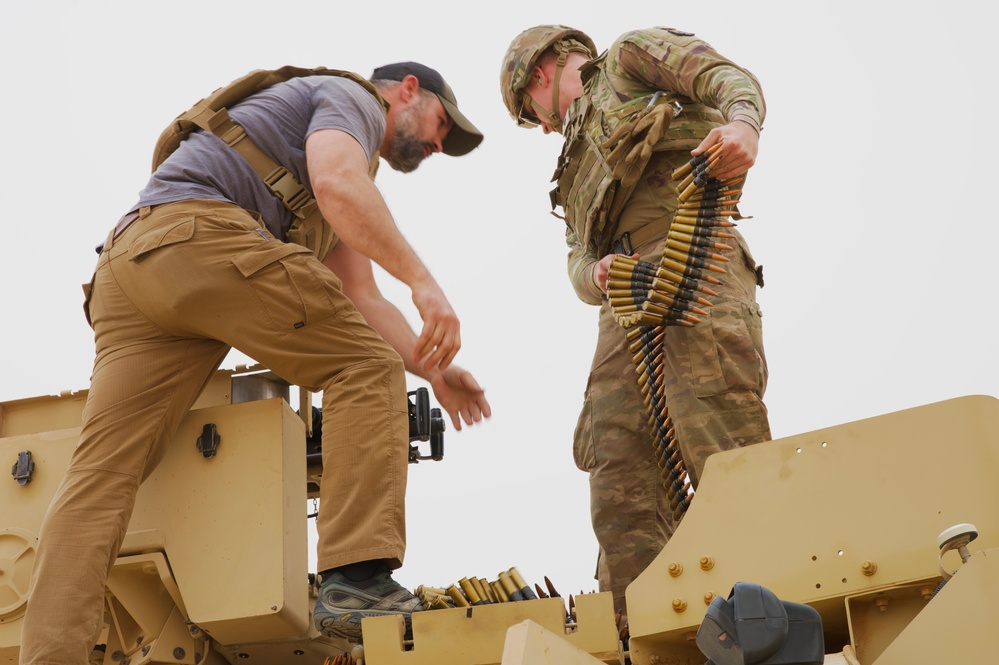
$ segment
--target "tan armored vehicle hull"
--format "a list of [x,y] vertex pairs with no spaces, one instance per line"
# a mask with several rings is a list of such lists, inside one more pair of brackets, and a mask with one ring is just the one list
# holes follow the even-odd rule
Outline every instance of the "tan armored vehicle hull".
[[[702,665],[706,659],[693,640],[710,602],[740,582],[759,583],[784,600],[808,605],[820,613],[828,663],[881,665],[994,661],[986,636],[999,619],[999,488],[999,399],[970,396],[819,430],[711,457],[693,503],[666,549],[627,590],[630,639],[621,642],[608,593],[577,595],[570,617],[561,597],[416,613],[411,642],[403,641],[401,620],[394,617],[365,620],[363,649],[318,635],[310,621],[315,589],[308,567],[305,505],[321,469],[308,466],[305,445],[306,425],[287,401],[288,387],[268,373],[243,369],[220,371],[185,421],[162,463],[142,486],[124,545],[109,580],[106,625],[93,660],[111,665],[181,664],[320,665],[326,660],[351,658],[372,665],[443,665],[632,663],[644,665]],[[0,484],[0,663],[15,663],[39,525],[76,442],[85,392],[0,403],[0,461],[13,470]],[[223,440],[210,458],[194,444],[212,424]],[[938,535],[952,537],[941,553]],[[238,540],[231,534],[231,524],[241,525]]]

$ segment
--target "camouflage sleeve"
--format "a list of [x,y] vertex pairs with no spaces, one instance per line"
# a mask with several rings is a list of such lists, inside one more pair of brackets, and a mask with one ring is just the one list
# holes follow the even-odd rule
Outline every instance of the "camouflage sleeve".
[[761,128],[765,117],[765,102],[761,86],[753,74],[719,54],[707,43],[691,34],[664,28],[656,28],[628,33],[618,40],[616,55],[622,72],[651,88],[677,92],[698,102],[719,109],[729,123],[739,115]]
[[570,228],[566,230],[566,241],[569,248],[567,263],[568,275],[573,288],[580,300],[588,304],[598,305],[602,303],[603,293],[593,280],[593,270],[599,258],[582,247],[576,235]]

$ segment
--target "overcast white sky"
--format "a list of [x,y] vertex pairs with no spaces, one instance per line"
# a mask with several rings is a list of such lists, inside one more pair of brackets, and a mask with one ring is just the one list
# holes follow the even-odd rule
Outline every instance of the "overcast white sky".
[[[969,394],[999,395],[999,362],[995,350],[995,256],[999,240],[992,198],[999,145],[990,113],[996,109],[995,5],[987,2],[789,2],[606,3],[583,0],[529,4],[446,2],[365,3],[180,0],[169,2],[36,0],[0,4],[0,61],[5,64],[0,210],[5,236],[0,251],[4,335],[0,355],[0,401],[88,388],[93,339],[81,312],[81,283],[88,281],[96,258],[93,250],[146,182],[154,140],[172,118],[212,90],[253,69],[291,64],[349,69],[367,76],[376,65],[415,59],[439,69],[455,90],[461,107],[487,135],[481,147],[465,158],[435,157],[410,176],[383,167],[377,180],[403,231],[436,275],[463,321],[460,364],[471,370],[486,389],[495,415],[484,425],[445,435],[445,461],[410,467],[409,555],[397,578],[408,586],[450,584],[465,576],[489,577],[516,565],[531,584],[548,576],[563,593],[592,590],[596,547],[589,524],[587,477],[572,465],[571,439],[591,358],[597,310],[576,300],[565,276],[563,223],[548,214],[548,189],[561,138],[515,128],[502,105],[497,83],[502,54],[517,32],[537,23],[562,23],[586,31],[601,50],[625,30],[662,24],[694,32],[759,77],[769,106],[758,160],[742,197],[742,230],[765,270],[766,286],[760,293],[771,378],[766,398],[776,438]],[[407,290],[382,273],[381,288],[418,325]],[[247,361],[234,354],[225,367]]]

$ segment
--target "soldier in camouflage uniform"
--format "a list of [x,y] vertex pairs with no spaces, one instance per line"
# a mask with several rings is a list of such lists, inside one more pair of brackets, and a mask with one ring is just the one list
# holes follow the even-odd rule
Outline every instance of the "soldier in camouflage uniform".
[[[723,158],[710,174],[722,180],[742,175],[754,164],[766,105],[757,79],[693,35],[666,27],[638,30],[621,35],[599,58],[591,38],[576,29],[544,24],[524,31],[511,44],[501,68],[501,89],[506,106],[519,125],[562,133],[566,139],[556,172],[552,203],[565,211],[569,277],[580,300],[600,307],[599,335],[574,442],[575,463],[590,475],[592,524],[600,547],[596,571],[601,590],[612,591],[616,610],[625,612],[625,588],[654,560],[676,527],[652,447],[648,419],[624,329],[615,319],[606,297],[608,267],[616,254],[626,254],[658,265],[679,196],[672,171],[717,143],[723,143]],[[709,315],[692,327],[667,326],[662,360],[666,400],[692,487],[696,487],[707,457],[713,453],[771,439],[767,411],[762,401],[768,376],[762,340],[761,311],[754,297],[763,275],[737,231],[723,281]],[[606,142],[617,129],[657,103],[679,110],[662,136],[647,137],[649,151],[623,177]]]

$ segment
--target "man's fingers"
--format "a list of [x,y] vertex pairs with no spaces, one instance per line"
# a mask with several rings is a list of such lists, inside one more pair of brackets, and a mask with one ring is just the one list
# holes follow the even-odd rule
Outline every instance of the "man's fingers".
[[[449,336],[440,327],[436,327],[431,333],[425,333],[427,340],[422,343],[418,340],[414,357],[417,362],[421,364],[426,371],[436,367],[442,371],[450,365],[460,348],[460,338],[457,332]],[[422,334],[420,340],[424,340]]]

